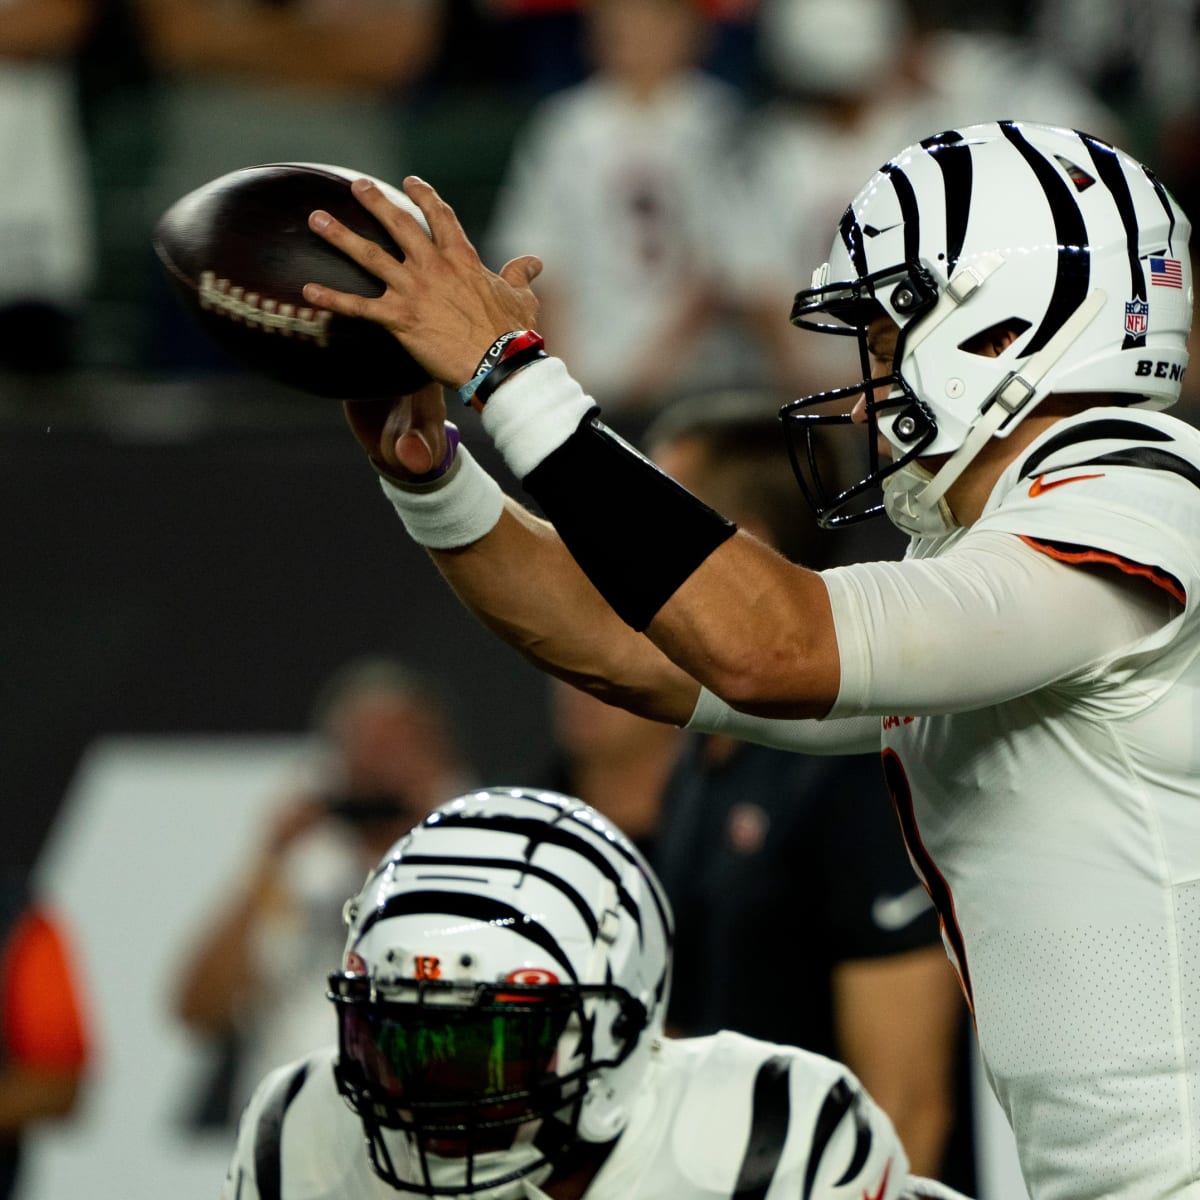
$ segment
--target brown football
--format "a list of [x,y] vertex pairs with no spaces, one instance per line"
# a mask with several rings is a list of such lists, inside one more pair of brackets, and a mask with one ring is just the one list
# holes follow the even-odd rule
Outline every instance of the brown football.
[[[400,260],[404,256],[381,224],[355,200],[349,184],[364,173],[322,164],[276,163],[243,168],[215,179],[176,201],[160,218],[153,234],[153,246],[185,308],[214,341],[245,366],[305,392],[343,400],[410,393],[430,378],[391,334],[372,322],[313,309],[302,297],[302,285],[311,282],[372,297],[382,294],[385,285],[307,228],[310,211],[321,207],[357,233],[380,244]],[[397,189],[375,179],[388,196],[425,223],[417,208]]]

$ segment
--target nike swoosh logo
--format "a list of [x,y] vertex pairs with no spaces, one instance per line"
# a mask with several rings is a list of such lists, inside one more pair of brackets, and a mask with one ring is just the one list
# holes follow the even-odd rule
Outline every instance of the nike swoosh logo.
[[877,1191],[873,1195],[864,1189],[863,1194],[863,1200],[881,1200],[885,1194],[892,1166],[892,1159],[889,1157]]
[[1028,494],[1032,499],[1046,492],[1058,487],[1075,482],[1103,477],[1104,473],[1099,473],[1075,475],[1045,483],[1045,475],[1041,474],[1036,477],[1029,487]]
[[871,907],[872,918],[878,927],[887,931],[897,931],[909,925],[931,907],[931,901],[923,886],[919,884],[896,896],[880,896],[876,898]]

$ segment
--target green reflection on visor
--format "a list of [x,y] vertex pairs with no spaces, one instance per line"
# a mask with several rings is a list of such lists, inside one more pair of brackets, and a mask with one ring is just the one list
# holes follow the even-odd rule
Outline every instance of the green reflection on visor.
[[436,1004],[379,1004],[343,1009],[345,1047],[352,1057],[394,1096],[429,1100],[501,1095],[523,1091],[542,1080],[547,1072],[570,1010],[554,1004],[494,1005],[458,1009]]

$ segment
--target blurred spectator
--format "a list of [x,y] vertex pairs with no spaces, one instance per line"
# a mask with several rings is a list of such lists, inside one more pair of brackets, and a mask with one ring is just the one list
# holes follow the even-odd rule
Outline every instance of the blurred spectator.
[[0,367],[33,372],[59,369],[73,365],[78,355],[77,339],[83,303],[93,270],[93,202],[77,96],[74,57],[89,32],[95,14],[96,0],[0,0],[0,160],[4,165],[4,183],[0,193]]
[[241,80],[249,84],[297,88],[302,93],[357,93],[367,97],[409,84],[426,65],[436,47],[441,6],[440,0],[144,0],[143,15],[158,62],[165,70],[183,77],[195,74]]
[[[1150,5],[1124,0],[1107,0],[1102,6],[1078,0],[1034,0],[1031,27],[1044,50],[1079,74],[1097,96],[1121,114],[1129,132],[1128,149],[1151,164],[1194,222],[1200,212],[1200,0],[1168,0]],[[1193,373],[1185,378],[1181,415],[1195,423],[1200,416],[1200,384]]]
[[556,754],[544,786],[576,796],[595,807],[618,826],[648,857],[653,856],[663,791],[684,735],[673,726],[646,719],[604,702],[560,680],[549,681]]
[[[501,50],[491,65],[495,82],[541,95],[582,82],[590,69],[584,14],[590,0],[477,0],[470,6],[480,13],[484,24],[480,30]],[[752,70],[752,28],[758,0],[697,0],[697,7],[709,21],[709,31],[702,66],[739,87],[748,87]]]
[[82,997],[67,938],[55,915],[31,895],[22,874],[9,871],[0,876],[0,1145],[0,1199],[14,1195],[19,1174],[22,1144],[27,1132],[44,1122],[65,1117],[75,1110],[91,1055]]
[[387,848],[435,806],[463,790],[468,774],[439,695],[430,682],[399,663],[382,658],[351,662],[327,684],[315,707],[314,726],[324,747],[316,777],[277,808],[265,841],[225,910],[201,933],[181,970],[174,1007],[186,1027],[230,1049],[228,1086],[201,1100],[198,1124],[231,1124],[263,1073],[327,1040],[328,1012],[323,981],[340,960],[343,936],[341,905]]
[[[974,1187],[969,1148],[956,1164],[947,1162],[965,1008],[941,942],[935,913],[907,858],[877,755],[812,757],[713,735],[691,735],[665,791],[655,862],[676,913],[677,942],[670,1022],[684,1036],[708,1034],[723,1028],[836,1056],[854,1070],[895,1123],[916,1170],[962,1187]],[[647,432],[645,443],[661,467],[705,501],[781,552],[816,568],[825,565],[817,529],[799,501],[777,421],[775,397],[735,392],[690,398],[666,410]],[[962,1136],[970,1137],[969,1105],[958,1110]],[[761,986],[766,962],[771,963],[771,987]]]
[[1166,0],[1152,5],[1126,0],[1034,0],[1029,26],[1040,47],[1087,83],[1096,96],[1125,118],[1130,133],[1129,148],[1134,153],[1153,154],[1156,127],[1163,122],[1197,110],[1200,99],[1200,62],[1200,7],[1195,0]]
[[520,88],[537,97],[582,82],[590,68],[585,41],[582,0],[478,0],[473,6],[481,14],[487,33],[498,39],[502,52],[496,65],[494,81],[502,86]]
[[769,381],[795,394],[830,388],[857,365],[848,346],[839,358],[836,339],[798,337],[787,321],[793,295],[827,257],[846,199],[897,149],[935,131],[981,120],[1022,117],[1083,127],[1102,136],[1115,136],[1118,122],[1070,72],[1038,55],[1032,43],[995,32],[948,30],[939,19],[942,5],[925,0],[763,0],[759,17],[759,49],[771,96],[758,110],[744,151],[742,218],[730,226],[732,283],[769,353]]
[[[1107,0],[1102,7],[1073,0],[1033,0],[1032,28],[1047,53],[1070,65],[1088,82],[1094,93],[1121,113],[1130,131],[1129,149],[1154,165],[1156,171],[1194,222],[1200,219],[1200,0],[1169,0],[1153,5],[1135,4],[1128,0]],[[1200,425],[1200,372],[1186,374],[1178,415]],[[1193,238],[1193,261],[1198,252]]]
[[[160,82],[158,97],[159,160],[147,197],[149,226],[177,198],[227,171],[266,162],[295,161],[331,163],[396,182],[409,171],[402,100],[431,64],[439,45],[445,0],[137,0],[151,60]],[[166,325],[153,340],[163,367],[229,367],[170,301],[159,306]]]
[[498,195],[487,248],[497,265],[516,254],[536,253],[546,268],[537,285],[542,301],[542,329],[554,351],[570,360],[580,381],[611,411],[643,405],[715,373],[736,371],[733,353],[720,336],[720,301],[713,277],[714,249],[722,235],[729,152],[743,109],[738,90],[697,68],[710,28],[696,0],[594,0],[585,11],[594,72],[584,83],[549,96],[519,134],[507,178]]

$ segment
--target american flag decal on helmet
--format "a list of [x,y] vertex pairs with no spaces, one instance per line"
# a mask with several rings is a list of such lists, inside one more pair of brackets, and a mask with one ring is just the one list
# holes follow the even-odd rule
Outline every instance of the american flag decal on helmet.
[[1176,288],[1182,288],[1182,266],[1180,260],[1168,257],[1151,257],[1149,261],[1150,267],[1150,281],[1152,286]]

